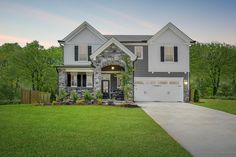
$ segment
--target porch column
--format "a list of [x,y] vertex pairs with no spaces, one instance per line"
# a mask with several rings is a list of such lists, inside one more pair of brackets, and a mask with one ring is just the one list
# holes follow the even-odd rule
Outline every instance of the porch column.
[[101,90],[101,69],[100,65],[97,65],[95,69],[94,70],[94,91],[97,91]]
[[61,90],[65,90],[66,88],[66,81],[67,77],[66,74],[67,74],[64,69],[58,69],[58,82],[59,92]]

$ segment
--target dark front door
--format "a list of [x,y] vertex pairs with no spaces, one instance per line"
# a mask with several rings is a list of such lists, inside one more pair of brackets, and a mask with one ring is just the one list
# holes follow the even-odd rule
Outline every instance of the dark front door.
[[109,97],[109,80],[102,80],[102,87],[103,99],[108,99]]

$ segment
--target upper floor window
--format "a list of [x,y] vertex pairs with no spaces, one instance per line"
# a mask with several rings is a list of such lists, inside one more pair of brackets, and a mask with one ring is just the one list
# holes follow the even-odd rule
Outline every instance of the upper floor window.
[[143,59],[143,46],[135,46],[135,54],[137,57],[137,59]]
[[173,62],[174,60],[174,52],[173,47],[165,47],[164,56],[164,61],[167,62]]
[[178,48],[177,46],[171,47],[173,46],[161,46],[160,50],[161,52],[161,62],[178,62]]
[[84,45],[80,45],[79,48],[79,61],[87,61],[88,59],[88,47]]
[[86,45],[78,45],[80,46],[75,46],[74,49],[74,57],[75,61],[87,61],[89,60],[89,56],[91,55],[92,50],[92,46],[88,45],[90,46]]

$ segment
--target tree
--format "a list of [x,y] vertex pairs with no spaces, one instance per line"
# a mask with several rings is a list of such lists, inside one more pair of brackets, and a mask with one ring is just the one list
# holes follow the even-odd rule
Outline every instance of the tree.
[[233,51],[235,51],[235,47],[225,44],[217,43],[203,44],[197,43],[196,45],[192,46],[191,51],[191,70],[194,70],[194,77],[201,78],[207,82],[208,78],[209,79],[211,88],[212,88],[212,94],[214,97],[217,93],[218,89],[220,85],[222,74],[226,73],[226,72],[225,68],[231,66],[230,64],[233,57]]
[[28,43],[25,47],[21,47],[16,43],[10,44],[8,43],[0,46],[0,100],[8,101],[8,102],[20,97],[20,88],[30,88],[34,90],[46,91],[51,93],[51,95],[55,95],[57,88],[57,78],[56,65],[62,64],[62,51],[60,47],[52,47],[48,49],[44,49],[37,41],[32,41],[34,42]]
[[20,80],[20,78],[18,74],[17,66],[14,65],[14,63],[13,59],[14,55],[19,53],[23,50],[22,49],[17,43],[9,44],[8,43],[3,45],[0,48],[0,100],[4,101],[6,100],[11,102],[12,101],[18,96],[19,96]]
[[222,70],[230,61],[232,56],[231,52],[232,50],[231,46],[224,44],[214,43],[210,43],[212,44],[206,45],[205,52],[205,59],[208,61],[206,62],[208,66],[207,66],[211,82],[212,90],[212,94],[214,97],[217,93],[220,83],[221,78]]

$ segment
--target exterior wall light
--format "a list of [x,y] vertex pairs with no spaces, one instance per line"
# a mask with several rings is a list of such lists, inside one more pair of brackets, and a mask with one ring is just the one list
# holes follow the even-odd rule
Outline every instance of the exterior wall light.
[[113,66],[110,68],[113,70],[116,68]]
[[184,80],[184,84],[187,85],[188,83],[188,81],[186,80]]

